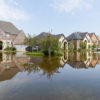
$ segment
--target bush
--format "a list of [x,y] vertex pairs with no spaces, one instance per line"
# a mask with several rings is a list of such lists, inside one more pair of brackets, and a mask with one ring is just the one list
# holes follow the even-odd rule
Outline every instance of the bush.
[[3,50],[7,51],[16,51],[16,48],[14,47],[8,47]]
[[[47,51],[43,51],[44,55],[49,55],[49,52]],[[51,55],[54,55],[54,51],[51,51]]]

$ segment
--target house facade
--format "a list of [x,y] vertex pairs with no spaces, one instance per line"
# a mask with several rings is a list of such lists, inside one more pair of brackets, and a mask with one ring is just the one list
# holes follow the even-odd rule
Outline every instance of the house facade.
[[56,37],[59,41],[61,44],[61,48],[65,50],[68,50],[68,42],[65,36],[63,35],[65,34],[57,34],[59,35],[54,35],[54,37]]
[[26,46],[24,44],[24,40],[26,37],[23,31],[18,29],[10,22],[0,21],[0,50],[3,50],[8,47],[15,47],[17,51],[25,51]]
[[69,45],[72,40],[74,43],[74,47],[75,45],[76,50],[80,49],[80,43],[82,42],[86,42],[86,49],[89,49],[89,47],[92,43],[92,41],[90,37],[88,32],[77,32],[73,33],[67,37],[67,38]]

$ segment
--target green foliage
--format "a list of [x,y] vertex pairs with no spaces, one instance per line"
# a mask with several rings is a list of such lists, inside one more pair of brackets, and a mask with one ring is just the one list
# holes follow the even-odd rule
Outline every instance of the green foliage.
[[57,40],[54,36],[50,35],[45,37],[40,41],[40,46],[44,54],[48,55],[52,55],[56,52],[54,51],[58,51],[62,48],[59,47],[61,47],[59,42],[58,39]]
[[3,50],[7,51],[16,51],[16,48],[14,47],[8,47]]
[[85,50],[86,50],[86,44],[87,46],[86,42],[80,42],[80,49]]
[[43,52],[29,52],[25,53],[26,55],[33,56],[44,56]]
[[93,49],[95,49],[97,46],[95,42],[94,41],[92,48]]
[[69,48],[70,51],[73,51],[75,48],[73,39],[70,43]]
[[93,47],[90,45],[88,45],[88,48],[91,49]]
[[37,45],[38,41],[38,38],[30,35],[29,33],[28,35],[25,39],[24,43],[27,45],[32,47]]

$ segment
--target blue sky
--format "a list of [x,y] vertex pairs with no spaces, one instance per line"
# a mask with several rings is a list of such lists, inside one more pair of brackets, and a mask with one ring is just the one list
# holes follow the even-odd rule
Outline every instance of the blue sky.
[[0,0],[0,20],[10,21],[14,23],[19,29],[23,29],[26,34],[28,33],[36,35],[42,32],[47,32],[51,30],[52,28],[52,33],[57,34],[63,33],[67,36],[73,32],[79,31],[86,32],[95,32],[98,36],[100,33],[100,0]]

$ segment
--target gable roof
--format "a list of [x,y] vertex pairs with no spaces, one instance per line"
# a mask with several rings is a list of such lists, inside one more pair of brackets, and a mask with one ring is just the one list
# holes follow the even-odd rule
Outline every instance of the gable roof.
[[89,36],[91,37],[96,33],[89,33]]
[[59,35],[54,35],[54,37],[60,39],[58,38],[62,38],[60,37],[65,35],[61,34],[57,34]]
[[74,40],[83,40],[88,32],[77,32],[73,33],[67,37],[68,42],[69,41]]
[[43,39],[43,38],[53,34],[50,33],[48,32],[44,32],[40,33],[40,34],[36,36],[39,40]]
[[39,40],[43,39],[43,38],[48,36],[51,35],[58,39],[62,36],[64,35],[62,34],[54,35],[48,32],[44,32],[40,33],[40,34],[36,36]]
[[98,36],[94,33],[89,33],[90,38],[92,38],[92,37],[94,34],[97,39],[99,42],[99,40]]
[[5,33],[14,34],[15,34],[15,35],[19,33],[20,29],[19,31],[11,22],[0,21],[0,29],[4,31]]

